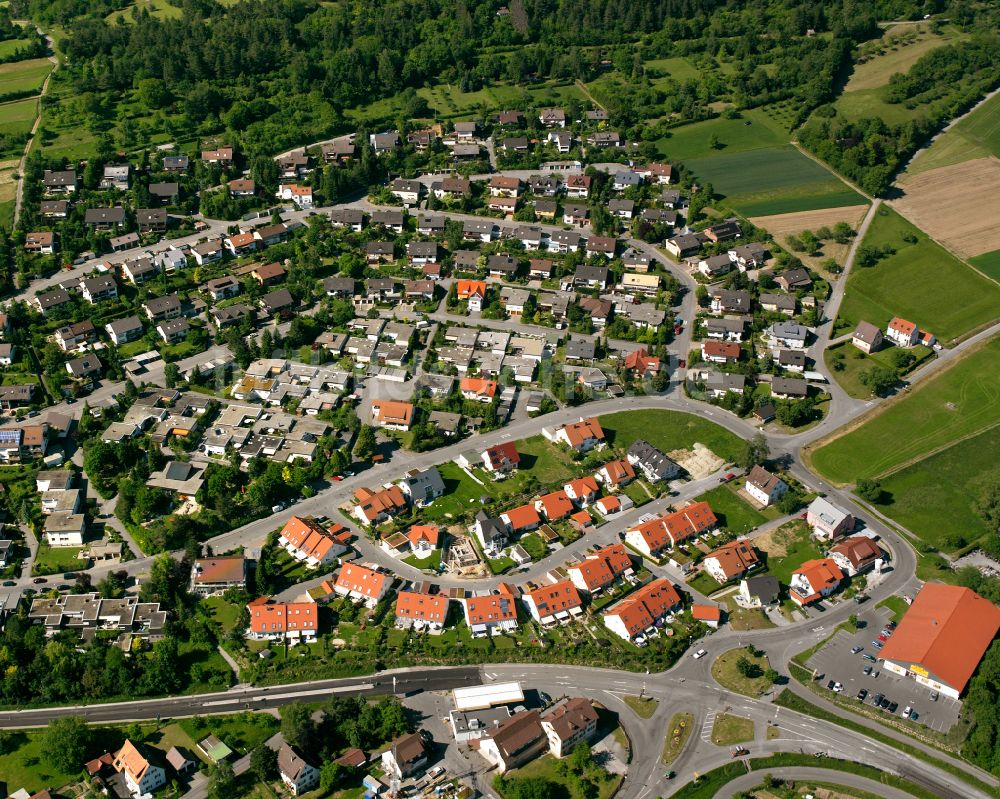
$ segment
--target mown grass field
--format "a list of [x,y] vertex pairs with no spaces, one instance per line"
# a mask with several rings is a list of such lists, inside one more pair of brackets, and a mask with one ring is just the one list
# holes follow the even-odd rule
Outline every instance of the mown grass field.
[[[1000,316],[1000,287],[959,260],[891,209],[881,208],[870,226],[864,244],[875,247],[893,246],[896,252],[873,267],[852,269],[836,323],[837,332],[849,332],[863,319],[882,327],[894,316],[903,317],[934,333],[943,344],[949,345],[962,336]],[[905,235],[916,237],[916,244],[902,240]]]
[[128,8],[109,14],[105,19],[111,24],[117,24],[119,18],[123,18],[126,24],[132,24],[133,18],[133,9],[147,10],[151,16],[163,19],[180,18],[183,12],[180,7],[172,5],[166,0],[135,0]]
[[52,69],[52,63],[45,58],[40,58],[4,64],[0,64],[0,95],[5,95],[15,92],[40,90],[46,76]]
[[993,532],[973,508],[976,481],[996,469],[996,453],[1000,451],[1000,427],[993,428],[969,438],[893,474],[882,481],[883,499],[878,504],[881,511],[917,535],[928,544],[945,551],[951,551],[981,539]]
[[827,479],[839,484],[855,482],[859,479],[879,477],[905,464],[912,463],[962,438],[976,434],[995,424],[1000,416],[1000,338],[995,337],[932,378],[920,383],[906,395],[888,404],[851,431],[822,445],[808,453],[811,466]]
[[[571,100],[587,102],[581,90],[572,81],[547,81],[533,86],[517,86],[509,84],[501,84],[490,86],[474,92],[462,92],[456,84],[439,84],[418,89],[418,94],[425,98],[436,115],[447,118],[455,118],[479,113],[481,108],[499,110],[530,105],[540,106],[564,104]],[[397,98],[388,98],[356,112],[362,117],[375,117],[385,114],[399,104]]]
[[735,460],[742,447],[742,441],[738,436],[711,422],[690,414],[673,411],[648,409],[604,415],[599,420],[609,442],[619,448],[626,449],[637,439],[644,439],[664,452],[690,448],[696,443],[701,443],[719,457],[728,460]]
[[889,28],[878,42],[867,42],[860,50],[874,51],[877,47],[882,52],[868,58],[865,62],[856,64],[849,80],[845,87],[845,92],[852,92],[886,86],[890,76],[898,72],[906,73],[920,57],[934,49],[951,41],[961,38],[954,29],[947,29],[939,34],[930,32],[923,26],[913,26],[906,25]]
[[982,254],[974,257],[970,259],[970,263],[985,274],[995,280],[1000,281],[1000,250],[996,250],[991,252]]
[[10,39],[12,40],[0,41],[0,58],[5,58],[10,56],[30,44],[32,40],[28,39]]
[[[830,374],[843,389],[853,398],[869,400],[872,395],[871,390],[861,382],[861,374],[873,367],[894,368],[891,358],[894,347],[886,347],[872,354],[868,355],[859,350],[848,341],[833,346],[824,351],[824,359]],[[935,356],[930,348],[919,346],[910,351],[917,359],[909,371],[916,369]],[[838,352],[844,355],[842,362],[845,368],[841,371],[833,370],[834,354]]]
[[[686,162],[690,159],[706,158],[710,156],[777,146],[787,144],[789,140],[788,134],[777,121],[760,109],[744,111],[738,119],[717,118],[682,126],[671,130],[669,135],[656,141],[657,148],[665,157]],[[709,140],[714,134],[725,148],[719,150],[712,147]]]
[[[644,62],[644,68],[653,69],[664,74],[669,77],[680,82],[691,79],[697,79],[701,72],[697,67],[685,58],[681,57],[674,57],[670,58],[655,59]],[[653,78],[654,85],[659,80],[663,78]]]
[[916,174],[936,168],[990,155],[1000,158],[1000,95],[995,95],[936,139],[930,147],[916,158],[908,170],[906,174]]
[[752,507],[737,495],[731,486],[740,484],[739,480],[733,484],[721,485],[697,497],[697,501],[704,501],[708,503],[719,520],[721,526],[732,532],[744,534],[767,521],[767,517]]
[[747,216],[760,216],[843,206],[853,206],[865,202],[864,197],[850,189],[830,171],[790,146],[753,149],[741,152],[730,152],[726,149],[707,157],[688,160],[684,163],[701,179],[711,183],[716,193],[724,196],[729,203]]

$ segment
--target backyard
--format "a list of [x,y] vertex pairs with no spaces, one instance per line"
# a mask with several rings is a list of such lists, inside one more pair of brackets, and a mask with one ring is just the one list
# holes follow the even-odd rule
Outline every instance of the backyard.
[[851,272],[835,326],[837,334],[851,332],[862,319],[882,327],[893,317],[902,317],[931,332],[946,346],[996,318],[1000,313],[1000,286],[962,262],[896,213],[884,207],[876,214],[862,246],[873,248],[893,248],[894,252],[867,269],[857,265]]
[[758,550],[766,554],[766,572],[775,577],[784,586],[789,585],[792,573],[808,560],[821,558],[823,554],[816,542],[811,539],[811,529],[804,521],[796,520],[787,523],[775,530],[756,539],[754,543]]
[[[824,360],[832,376],[843,389],[852,397],[859,399],[870,399],[873,393],[861,380],[861,374],[874,367],[894,369],[892,361],[892,353],[898,351],[896,347],[888,346],[871,354],[865,354],[847,341],[828,347],[824,352]],[[929,347],[917,346],[908,351],[916,359],[904,374],[914,371],[934,357],[934,351]],[[839,371],[833,368],[834,364],[839,362],[844,368]]]
[[904,395],[885,404],[845,434],[823,443],[806,453],[806,458],[821,475],[841,485],[880,476],[904,465],[916,462],[934,451],[982,431],[995,424],[1000,403],[1000,388],[995,378],[1000,370],[1000,338],[993,338],[966,354],[930,379],[921,382]]

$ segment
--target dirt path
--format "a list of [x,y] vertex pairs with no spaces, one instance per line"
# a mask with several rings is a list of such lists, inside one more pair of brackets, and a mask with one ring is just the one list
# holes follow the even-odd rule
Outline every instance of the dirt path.
[[59,65],[58,59],[54,53],[54,40],[38,28],[37,31],[45,37],[50,54],[47,59],[53,64],[53,68],[46,77],[41,87],[40,92],[36,99],[37,109],[36,117],[27,140],[18,166],[13,221],[16,227],[21,212],[23,193],[23,179],[26,161],[42,119],[41,100],[47,93],[51,78]]
[[584,95],[598,108],[605,111],[607,110],[604,106],[597,101],[590,92],[585,83],[576,78],[575,83]]
[[871,203],[874,198],[868,193],[852,182],[835,170],[827,163],[804,148],[793,138],[790,143],[802,154],[822,167],[851,189],[864,197]]

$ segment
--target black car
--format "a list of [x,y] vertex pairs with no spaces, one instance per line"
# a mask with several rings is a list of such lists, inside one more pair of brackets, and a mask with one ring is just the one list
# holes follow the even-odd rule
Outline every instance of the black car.
[[830,680],[827,684],[827,689],[832,691],[834,689],[835,685],[836,684],[834,680]]
[[885,696],[881,693],[877,693],[873,698],[873,706],[879,707]]
[[879,704],[880,709],[888,709],[892,701],[888,698],[883,698]]
[[857,697],[858,701],[863,702],[866,698],[868,693],[867,689],[862,688],[858,693]]
[[889,712],[894,714],[897,711],[898,707],[898,703],[896,702],[891,702],[887,708]]
[[43,577],[36,577],[33,581],[34,584],[43,584],[47,583],[47,579]]
[[12,587],[16,586],[16,582],[12,580],[6,580],[8,581],[4,581],[2,585],[5,587]]

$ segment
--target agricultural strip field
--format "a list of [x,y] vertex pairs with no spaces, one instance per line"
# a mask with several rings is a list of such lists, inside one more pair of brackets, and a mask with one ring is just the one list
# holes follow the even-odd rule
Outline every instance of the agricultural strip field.
[[861,55],[844,89],[845,93],[877,88],[886,85],[891,75],[898,72],[906,73],[919,58],[937,47],[960,38],[949,32],[942,34],[931,33],[925,26],[895,26],[886,31],[881,40],[866,43],[860,48]]
[[1000,182],[1000,160],[994,157],[986,157],[927,171],[915,176],[908,176],[901,183],[904,195],[892,203],[900,212],[935,239],[963,258],[974,256],[1000,249],[1000,215],[997,211],[996,187]]
[[963,438],[977,434],[996,424],[1000,416],[1000,382],[996,377],[1000,370],[1000,337],[994,337],[927,381],[918,383],[912,391],[884,405],[848,432],[811,449],[806,455],[812,467],[826,478],[840,485],[854,482],[862,478],[876,478],[920,459]]
[[38,103],[37,98],[29,98],[0,104],[0,135],[20,134],[29,132],[33,124],[37,113]]
[[974,111],[959,121],[950,129],[939,136],[926,151],[922,152],[913,162],[903,177],[904,181],[910,176],[941,167],[991,155],[1000,157],[1000,94],[997,94],[982,104]]
[[[787,144],[789,138],[788,133],[774,120],[759,108],[741,113],[740,117],[735,119],[718,118],[681,126],[671,130],[669,135],[655,141],[657,148],[665,157],[686,162],[690,159],[706,158],[721,152],[732,153]],[[724,146],[721,151],[711,146],[710,139],[713,135],[717,137],[720,144]]]
[[1000,250],[994,250],[994,251],[970,258],[969,262],[983,273],[995,280],[1000,281]]
[[736,458],[742,447],[741,438],[714,423],[690,414],[675,411],[650,409],[609,414],[600,417],[599,421],[610,443],[619,448],[627,448],[637,439],[644,439],[664,452],[692,447],[694,443],[701,443],[719,457],[728,461]]
[[701,179],[711,183],[716,193],[725,197],[729,204],[748,216],[760,216],[845,206],[855,206],[864,202],[864,197],[852,190],[827,169],[789,146],[756,149],[743,152],[723,152],[709,157],[689,160],[684,163]]
[[975,542],[994,532],[973,509],[976,481],[996,469],[996,453],[1000,451],[1000,427],[994,427],[894,473],[882,480],[883,498],[878,504],[879,510],[910,530],[928,544],[947,552]]
[[[900,316],[931,332],[946,346],[953,344],[957,339],[1000,316],[1000,287],[956,258],[918,229],[890,209],[879,209],[863,244],[874,247],[892,246],[896,253],[881,260],[874,267],[864,268],[856,265],[852,270],[835,326],[837,334],[852,331],[860,320],[864,320],[883,327],[893,316]],[[916,243],[905,242],[903,236],[915,237]]]
[[30,44],[32,40],[28,39],[9,39],[11,40],[0,41],[0,58],[6,58],[11,56],[19,50]]
[[0,96],[8,95],[16,92],[39,91],[46,76],[53,67],[52,63],[45,58],[40,58],[4,64],[0,64]]

